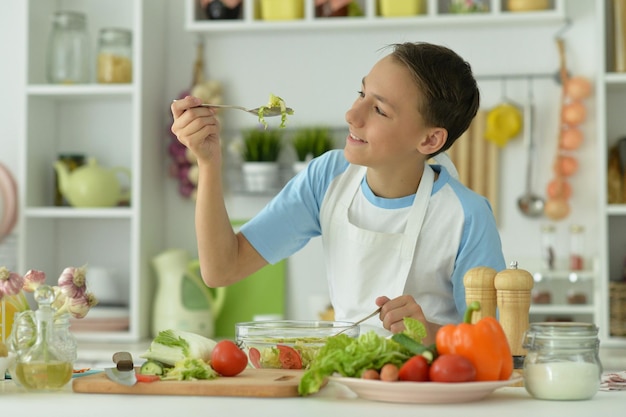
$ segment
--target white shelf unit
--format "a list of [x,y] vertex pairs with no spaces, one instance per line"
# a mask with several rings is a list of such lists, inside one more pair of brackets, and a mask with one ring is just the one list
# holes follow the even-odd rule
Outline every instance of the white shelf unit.
[[188,31],[198,32],[245,31],[274,30],[340,29],[348,29],[382,27],[435,25],[495,25],[499,24],[504,25],[516,22],[522,22],[528,24],[539,24],[549,22],[559,22],[565,20],[565,0],[551,0],[548,10],[527,12],[511,12],[506,9],[507,0],[489,0],[489,11],[481,13],[461,14],[452,14],[447,12],[451,0],[424,0],[426,8],[425,14],[403,17],[388,17],[380,16],[378,12],[378,0],[356,0],[365,16],[357,17],[315,17],[315,11],[314,0],[304,0],[304,15],[302,19],[293,20],[271,21],[260,20],[260,0],[244,0],[240,19],[228,20],[207,20],[197,0],[186,0],[185,26]]
[[602,296],[597,302],[601,310],[600,327],[603,346],[626,347],[626,337],[611,334],[610,297],[609,282],[621,279],[624,274],[624,263],[626,259],[626,204],[608,204],[607,178],[608,154],[610,148],[622,137],[626,137],[626,121],[623,116],[623,110],[626,106],[626,73],[613,73],[613,13],[612,0],[601,0],[596,2],[596,12],[598,32],[598,43],[605,46],[597,49],[598,72],[596,79],[597,119],[597,136],[599,144],[599,164],[598,183],[600,187],[599,213],[602,218],[600,235],[605,237],[600,243],[601,248],[600,253],[604,255],[600,284],[600,292]]
[[[21,143],[20,223],[18,259],[19,270],[38,269],[47,273],[47,283],[53,284],[66,266],[98,265],[115,271],[119,290],[128,307],[129,328],[110,331],[76,332],[78,340],[97,341],[136,341],[148,336],[153,278],[149,259],[162,249],[163,236],[159,226],[162,222],[162,147],[158,145],[163,138],[161,89],[157,88],[164,80],[161,46],[164,40],[163,26],[165,21],[163,0],[28,0],[24,17],[27,33],[27,84],[24,88],[26,97],[25,138]],[[94,156],[102,167],[124,166],[133,174],[130,183],[131,201],[128,207],[86,209],[54,206],[54,178],[53,163],[62,152]],[[89,38],[91,42],[92,82],[79,85],[50,85],[45,80],[45,59],[53,12],[71,10],[85,13]],[[105,85],[95,83],[95,65],[98,31],[105,27],[122,27],[132,30],[133,66],[133,83]]]
[[[539,291],[546,290],[551,294],[552,300],[550,304],[541,304],[531,303],[530,314],[530,322],[546,321],[546,319],[569,320],[597,323],[598,319],[598,310],[596,300],[600,289],[598,272],[600,267],[597,259],[585,261],[591,268],[578,271],[564,269],[550,270],[536,270],[530,271],[535,279],[535,290]],[[571,304],[567,302],[568,292],[572,290],[586,297],[586,302],[582,304]]]

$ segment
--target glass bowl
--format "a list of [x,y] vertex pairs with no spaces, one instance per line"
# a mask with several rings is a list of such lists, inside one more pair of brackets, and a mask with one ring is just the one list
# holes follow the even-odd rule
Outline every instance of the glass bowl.
[[246,353],[252,366],[256,368],[299,369],[307,369],[327,339],[345,330],[342,334],[355,338],[359,336],[360,328],[351,322],[323,321],[280,320],[276,321],[260,321],[236,323],[235,327],[236,333],[235,337],[237,343]]

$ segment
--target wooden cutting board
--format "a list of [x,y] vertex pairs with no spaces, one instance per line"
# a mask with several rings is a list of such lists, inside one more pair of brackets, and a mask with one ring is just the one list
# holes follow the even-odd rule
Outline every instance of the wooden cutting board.
[[304,371],[299,370],[260,369],[248,369],[234,377],[221,377],[211,380],[185,381],[159,381],[147,383],[139,382],[133,386],[127,386],[116,383],[107,378],[104,372],[92,375],[76,378],[72,382],[73,392],[80,393],[158,395],[211,396],[242,397],[294,397],[298,396],[297,386]]

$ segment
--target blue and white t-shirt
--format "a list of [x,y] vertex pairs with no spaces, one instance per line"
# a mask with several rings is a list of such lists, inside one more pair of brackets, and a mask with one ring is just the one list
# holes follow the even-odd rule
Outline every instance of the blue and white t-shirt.
[[[433,186],[431,197],[418,241],[410,274],[405,287],[405,294],[411,294],[421,306],[428,321],[440,324],[460,321],[466,306],[463,277],[469,269],[479,266],[491,267],[498,271],[506,269],[500,239],[491,208],[487,199],[470,190],[450,175],[446,169],[439,165],[431,165],[438,176]],[[304,171],[295,176],[273,200],[256,216],[241,227],[241,232],[267,262],[275,263],[290,256],[306,245],[311,238],[319,236],[324,232],[320,220],[320,212],[331,184],[347,171],[349,163],[345,158],[342,150],[332,150],[313,160]],[[360,189],[350,207],[349,216],[352,223],[362,228],[379,232],[400,233],[404,230],[409,212],[414,200],[414,195],[393,199],[377,197],[370,189],[364,176]]]

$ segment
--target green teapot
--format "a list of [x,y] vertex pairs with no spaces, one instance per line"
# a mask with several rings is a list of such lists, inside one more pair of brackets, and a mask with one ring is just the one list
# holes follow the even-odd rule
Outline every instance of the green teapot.
[[130,180],[131,173],[129,169],[122,167],[116,167],[108,169],[101,167],[93,157],[88,159],[87,164],[77,168],[70,172],[67,166],[61,161],[56,161],[54,165],[58,178],[59,190],[72,207],[112,207],[130,199],[130,191],[123,191],[117,174],[124,174]]

